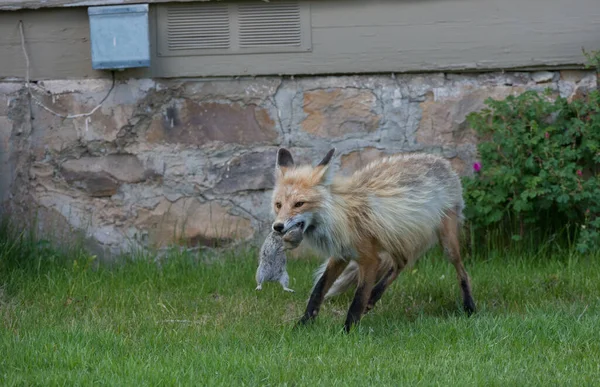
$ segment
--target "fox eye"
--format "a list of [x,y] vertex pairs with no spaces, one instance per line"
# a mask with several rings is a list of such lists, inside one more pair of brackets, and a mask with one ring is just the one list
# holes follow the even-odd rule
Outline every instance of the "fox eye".
[[297,208],[298,208],[304,205],[304,202],[296,202],[294,206]]
[[280,209],[282,205],[281,204],[280,202],[277,202],[275,205],[277,209]]

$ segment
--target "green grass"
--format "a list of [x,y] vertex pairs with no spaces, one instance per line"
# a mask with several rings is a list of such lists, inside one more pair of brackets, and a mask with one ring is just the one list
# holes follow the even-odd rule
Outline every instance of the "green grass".
[[470,318],[461,313],[458,286],[453,268],[435,252],[426,257],[412,270],[402,273],[378,305],[349,336],[341,332],[351,293],[325,303],[315,324],[294,332],[291,328],[303,311],[310,290],[312,272],[319,263],[313,259],[290,261],[288,266],[293,294],[283,292],[279,284],[264,284],[262,292],[255,292],[254,274],[256,262],[253,250],[221,257],[175,254],[158,265],[148,258],[109,268],[90,265],[84,254],[70,253],[78,262],[65,262],[62,256],[45,246],[24,246],[3,239],[0,243],[0,384],[5,385],[236,385],[338,385],[593,385],[600,379],[600,257],[532,259],[512,256],[466,260],[479,312]]

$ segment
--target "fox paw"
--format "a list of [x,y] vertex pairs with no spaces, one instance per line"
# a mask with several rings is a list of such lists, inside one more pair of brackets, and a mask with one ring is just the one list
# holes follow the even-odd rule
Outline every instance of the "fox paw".
[[295,292],[294,290],[286,287],[285,286],[283,290],[287,292],[293,292],[291,293]]
[[257,289],[257,291],[262,289],[262,285],[260,283],[255,289],[256,291]]

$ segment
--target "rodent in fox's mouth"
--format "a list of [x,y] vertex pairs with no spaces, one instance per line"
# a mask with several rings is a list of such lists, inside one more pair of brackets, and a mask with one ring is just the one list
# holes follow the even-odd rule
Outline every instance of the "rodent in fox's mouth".
[[290,227],[287,231],[280,233],[280,235],[285,235],[293,231],[294,230],[299,229],[303,231],[304,232],[305,221],[301,221]]
[[284,250],[290,250],[294,249],[299,246],[303,239],[303,229],[301,224],[297,224],[292,227],[284,234],[283,233],[282,239],[284,243]]

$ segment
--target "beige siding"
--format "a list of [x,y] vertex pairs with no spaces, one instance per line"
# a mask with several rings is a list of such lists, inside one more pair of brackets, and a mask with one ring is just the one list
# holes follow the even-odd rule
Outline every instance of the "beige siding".
[[[140,0],[42,0],[0,0],[0,11],[5,10],[39,9],[65,7],[63,8],[90,6],[105,5],[114,5],[137,4],[141,2]],[[189,2],[193,1],[202,2],[216,2],[222,0],[174,0],[178,2]],[[147,0],[143,3],[162,3],[172,1],[170,0]],[[271,0],[275,2],[280,0]]]
[[[248,75],[426,71],[475,69],[479,70],[553,66],[570,67],[581,64],[584,59],[580,48],[600,49],[600,6],[597,0],[429,0],[365,1],[351,0],[323,1],[310,2],[312,51],[305,53],[294,53],[173,57],[153,57],[151,69],[126,72],[126,76],[152,76],[156,77]],[[32,64],[32,77],[39,79],[107,76],[104,72],[92,71],[91,66],[87,13],[85,8],[37,10],[36,11],[0,12],[0,77],[20,77],[24,75],[24,63],[19,42],[18,21],[21,17],[26,22],[26,33]],[[154,13],[154,7],[151,13],[151,32],[155,42]]]
[[36,11],[8,12],[0,12],[0,77],[25,77],[25,61],[20,41],[19,20],[23,20],[26,45],[30,60],[31,79],[68,78],[98,77],[106,74],[92,70],[87,11],[84,7],[72,9],[48,9]]

